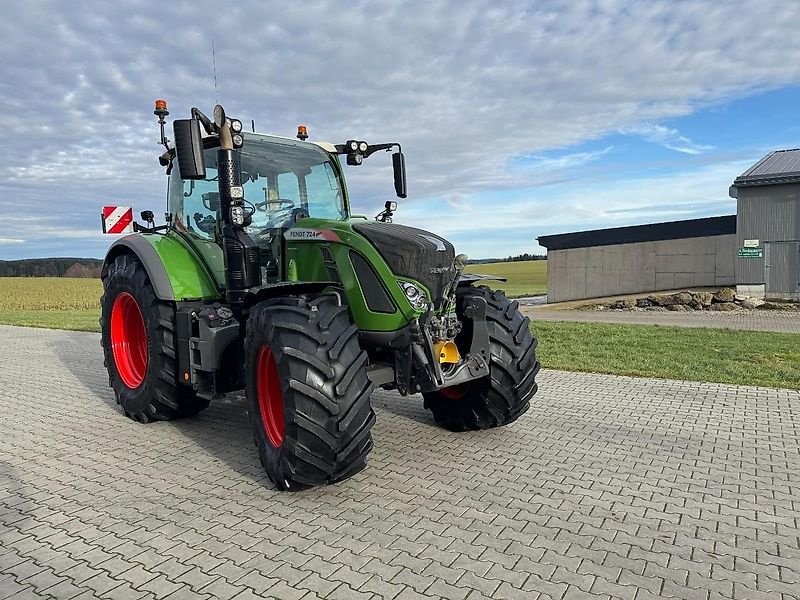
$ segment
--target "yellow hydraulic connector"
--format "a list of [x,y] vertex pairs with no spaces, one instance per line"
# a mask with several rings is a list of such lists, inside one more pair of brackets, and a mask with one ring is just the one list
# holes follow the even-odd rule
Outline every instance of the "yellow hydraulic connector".
[[441,341],[434,343],[434,352],[439,358],[440,363],[458,363],[460,360],[460,354],[456,345],[453,341]]

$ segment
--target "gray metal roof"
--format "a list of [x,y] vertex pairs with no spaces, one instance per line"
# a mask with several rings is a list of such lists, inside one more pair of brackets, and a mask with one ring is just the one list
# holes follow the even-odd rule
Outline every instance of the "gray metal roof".
[[734,180],[734,186],[750,186],[800,182],[800,149],[790,149],[771,152]]
[[537,238],[540,245],[550,250],[557,250],[667,240],[734,234],[736,233],[737,215],[723,216],[632,226],[541,236]]

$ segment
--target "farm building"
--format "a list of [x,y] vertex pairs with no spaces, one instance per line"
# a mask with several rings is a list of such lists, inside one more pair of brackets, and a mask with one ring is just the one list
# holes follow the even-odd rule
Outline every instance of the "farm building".
[[692,287],[716,287],[736,285],[738,292],[756,297],[800,299],[800,149],[771,152],[735,180],[728,193],[738,201],[736,215],[542,236],[537,241],[548,250],[548,302],[553,302]]
[[737,241],[738,251],[736,270],[737,291],[754,296],[776,298],[800,299],[800,149],[771,152],[735,180],[729,191],[730,196],[737,199]]
[[734,259],[736,247],[736,215],[544,236],[537,238],[540,244],[548,249],[548,302],[554,302],[688,287],[725,286],[734,284]]

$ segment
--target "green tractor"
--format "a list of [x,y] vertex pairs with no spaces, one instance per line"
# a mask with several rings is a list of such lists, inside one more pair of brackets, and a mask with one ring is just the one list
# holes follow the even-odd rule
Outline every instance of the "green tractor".
[[102,344],[111,387],[126,416],[143,423],[195,415],[225,393],[244,389],[260,460],[277,489],[296,490],[344,480],[364,468],[373,445],[371,430],[376,418],[369,399],[375,386],[405,394],[421,393],[437,424],[452,431],[480,430],[509,424],[526,412],[537,385],[536,341],[515,301],[476,282],[498,278],[463,273],[467,256],[455,254],[453,245],[435,234],[390,222],[397,203],[390,201],[374,221],[351,213],[340,155],[355,167],[376,152],[391,152],[396,196],[406,198],[405,160],[398,143],[372,145],[356,139],[340,145],[307,141],[306,127],[299,127],[297,139],[243,132],[242,121],[229,118],[218,104],[211,120],[194,107],[188,119],[173,120],[174,145],[165,137],[166,102],[155,102],[165,152],[159,157],[169,176],[167,224],[156,228],[151,211],[141,213],[147,223],[111,244],[102,269]]

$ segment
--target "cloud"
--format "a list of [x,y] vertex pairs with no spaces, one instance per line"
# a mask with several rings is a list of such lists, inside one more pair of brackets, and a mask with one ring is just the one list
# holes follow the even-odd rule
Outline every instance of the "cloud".
[[713,146],[700,144],[694,142],[690,139],[682,134],[676,129],[657,124],[646,124],[641,126],[630,128],[621,132],[628,135],[636,135],[641,137],[646,141],[658,144],[675,151],[692,155],[697,155],[713,149]]
[[535,241],[536,236],[652,222],[677,220],[736,213],[735,201],[728,197],[728,187],[736,176],[750,165],[749,161],[733,161],[687,169],[664,175],[618,180],[571,181],[542,187],[529,188],[504,195],[504,202],[496,202],[494,194],[478,193],[466,196],[457,211],[443,201],[404,207],[398,212],[396,221],[422,228],[432,221],[439,224],[437,231],[458,245],[461,250],[474,257],[496,257],[534,251],[545,252]]
[[9,244],[20,244],[25,243],[26,240],[22,239],[14,238],[0,238],[0,245]]
[[588,164],[598,160],[607,155],[613,150],[614,146],[608,146],[602,150],[568,153],[556,156],[549,156],[542,154],[524,154],[511,158],[508,170],[508,178],[503,187],[523,187],[533,181],[541,185],[561,180],[566,177],[575,178],[575,170]]
[[[136,211],[163,206],[166,181],[156,159],[159,152],[152,100],[163,97],[170,101],[171,118],[185,117],[193,104],[208,112],[218,96],[230,115],[255,122],[258,129],[292,136],[297,123],[308,124],[312,139],[342,140],[401,141],[407,157],[410,199],[404,205],[445,197],[456,204],[473,193],[526,188],[543,179],[557,181],[576,145],[620,131],[656,127],[649,135],[659,137],[659,124],[709,105],[800,82],[800,39],[795,34],[800,2],[639,2],[615,0],[593,3],[562,0],[532,5],[528,2],[341,2],[281,3],[245,1],[220,9],[211,1],[159,3],[157,11],[138,0],[66,2],[44,0],[8,5],[1,22],[3,77],[0,81],[0,122],[5,142],[0,149],[0,210],[4,212],[58,210],[65,229],[80,231],[96,226],[99,207],[106,203],[133,204]],[[390,160],[377,154],[349,174],[355,212],[375,214],[392,192]],[[4,237],[28,240],[16,248],[37,255],[57,246],[36,221],[23,222],[15,232],[2,232]],[[58,247],[69,253],[102,252],[102,242],[74,238]],[[661,142],[681,152],[698,152],[702,147],[667,129]],[[507,225],[527,216],[526,208],[548,206],[544,200],[506,213]],[[211,60],[211,39],[216,49],[218,92],[214,88]],[[534,157],[531,169],[522,169],[513,159],[522,156]],[[448,223],[427,223],[433,229]]]

